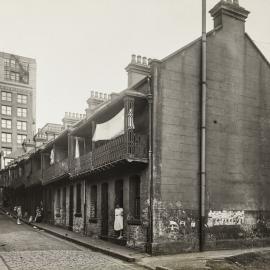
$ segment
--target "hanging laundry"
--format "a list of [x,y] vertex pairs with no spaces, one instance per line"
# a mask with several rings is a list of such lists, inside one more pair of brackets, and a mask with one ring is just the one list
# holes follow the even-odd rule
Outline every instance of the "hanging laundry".
[[53,147],[50,154],[50,165],[53,165],[55,162],[55,152]]
[[124,134],[124,109],[122,109],[118,114],[113,117],[113,118],[106,122],[101,124],[97,124],[96,127],[95,132],[93,137],[93,141],[108,140],[110,140],[122,134]]

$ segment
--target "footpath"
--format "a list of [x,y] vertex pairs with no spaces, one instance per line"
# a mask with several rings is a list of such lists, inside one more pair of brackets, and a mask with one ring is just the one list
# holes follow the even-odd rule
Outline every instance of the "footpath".
[[[226,250],[179,254],[175,255],[153,256],[122,246],[103,240],[82,235],[59,227],[42,223],[30,223],[22,218],[23,222],[31,226],[36,230],[36,229],[44,231],[53,235],[93,250],[122,260],[142,266],[147,269],[158,270],[194,270],[221,269],[225,270],[232,269],[246,269],[244,268],[237,268],[239,265],[236,258],[234,263],[237,266],[230,268],[229,266],[222,268],[215,266],[218,263],[225,262],[227,258],[235,258],[246,256],[250,258],[255,254],[270,254],[270,247],[236,250]],[[5,214],[7,214],[4,209],[0,209]],[[258,269],[256,268],[247,268],[250,269]],[[269,268],[264,269],[270,269],[270,265]],[[270,258],[269,259],[270,264]]]

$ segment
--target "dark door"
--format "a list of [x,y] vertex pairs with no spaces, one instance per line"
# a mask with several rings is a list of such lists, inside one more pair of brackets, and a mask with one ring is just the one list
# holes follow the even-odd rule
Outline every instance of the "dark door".
[[73,185],[71,185],[70,188],[69,204],[69,230],[71,230],[72,232],[73,228],[73,223],[74,207],[73,192]]
[[122,209],[123,207],[123,180],[117,180],[115,183],[115,207],[118,204]]
[[63,212],[62,210],[63,214],[63,222],[66,227],[66,187],[64,187],[63,190],[63,199],[62,204]]
[[103,183],[101,187],[101,235],[103,236],[107,236],[108,234],[108,185],[107,183]]

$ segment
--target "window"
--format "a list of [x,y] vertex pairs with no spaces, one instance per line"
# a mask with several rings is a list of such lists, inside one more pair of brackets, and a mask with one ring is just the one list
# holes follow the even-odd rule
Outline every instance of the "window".
[[90,200],[90,219],[96,219],[97,217],[97,185],[92,185],[91,188],[90,197],[91,195]]
[[6,156],[10,154],[11,154],[12,150],[11,148],[2,148],[2,150],[4,154],[4,156]]
[[11,143],[12,141],[12,134],[10,133],[5,133],[3,132],[1,136],[1,138],[2,142],[6,142]]
[[22,130],[26,131],[27,129],[27,123],[23,121],[17,121],[17,128],[18,130]]
[[12,121],[7,119],[1,119],[1,127],[4,128],[11,129],[11,125]]
[[22,134],[18,134],[17,137],[17,142],[18,144],[22,144],[25,139],[26,141],[27,136]]
[[21,104],[27,104],[27,96],[25,95],[18,94],[17,97],[17,102]]
[[81,212],[81,185],[79,182],[76,187],[76,196],[77,194],[76,199],[76,214],[80,214]]
[[12,100],[12,94],[9,92],[4,92],[3,90],[2,95],[2,101],[7,101],[11,102]]
[[9,70],[5,70],[5,80],[10,80],[10,71]]
[[16,61],[13,59],[11,59],[10,62],[10,66],[11,68],[15,68],[16,66]]
[[10,73],[10,79],[11,81],[15,81],[15,74],[17,73],[11,72]]
[[27,115],[27,109],[25,108],[17,108],[17,116],[20,117],[26,117]]
[[130,212],[134,219],[140,219],[140,177],[138,176],[134,176],[130,178]]
[[25,71],[28,71],[29,67],[29,64],[26,62],[22,62],[22,66]]
[[10,106],[6,106],[2,105],[2,114],[7,115],[11,115],[11,107]]
[[10,60],[6,58],[4,58],[4,66],[6,67],[10,65]]

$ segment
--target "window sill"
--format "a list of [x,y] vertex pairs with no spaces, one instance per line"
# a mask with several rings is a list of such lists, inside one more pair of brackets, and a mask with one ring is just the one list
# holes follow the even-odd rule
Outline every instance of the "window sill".
[[82,213],[76,213],[75,212],[74,217],[82,217]]
[[89,221],[89,223],[97,223],[98,221],[98,219],[96,218],[90,218]]
[[130,219],[132,220],[127,220],[127,224],[130,225],[142,225],[142,223],[140,219]]

